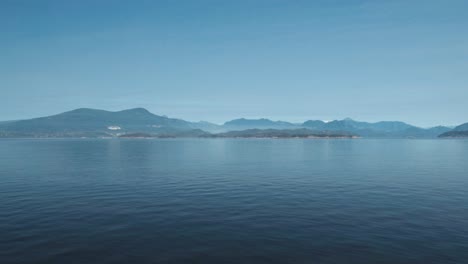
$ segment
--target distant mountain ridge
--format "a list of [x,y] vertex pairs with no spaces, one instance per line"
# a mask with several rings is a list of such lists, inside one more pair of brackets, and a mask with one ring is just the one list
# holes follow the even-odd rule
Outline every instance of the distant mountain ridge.
[[468,123],[463,123],[465,124],[462,124],[454,128],[453,131],[468,131]]
[[417,127],[400,121],[382,121],[373,123],[357,121],[347,118],[343,120],[335,120],[330,122],[326,122],[314,120],[310,120],[303,123],[303,126],[312,129],[316,129],[334,131],[347,131],[366,137],[405,137],[428,138],[435,137],[451,129],[447,127],[441,126],[426,129]]
[[280,129],[297,128],[298,126],[294,124],[288,122],[282,121],[273,121],[265,118],[259,119],[251,119],[239,118],[241,119],[236,119],[226,122],[222,126],[224,130],[230,131],[234,130],[257,129]]
[[258,129],[292,129],[305,128],[318,131],[326,131],[345,132],[367,137],[373,137],[377,138],[386,137],[392,137],[399,138],[403,137],[408,138],[434,138],[441,134],[450,130],[448,127],[440,126],[426,129],[417,127],[400,121],[382,121],[373,123],[358,121],[348,118],[341,120],[334,120],[329,122],[325,122],[320,120],[310,120],[306,121],[301,124],[297,124],[281,121],[272,121],[268,119],[246,119],[242,118],[226,122],[223,126],[223,129],[229,131],[235,130]]
[[[51,116],[16,121],[0,122],[0,137],[113,137],[126,134],[131,135],[148,134],[152,135],[181,136],[202,135],[212,133],[224,133],[232,131],[242,131],[252,129],[266,130],[270,129],[279,130],[289,130],[306,129],[312,131],[331,134],[354,135],[365,137],[386,138],[390,137],[401,138],[434,138],[451,130],[450,128],[441,126],[425,129],[398,121],[383,121],[374,123],[358,121],[349,118],[327,122],[319,120],[308,120],[300,124],[283,121],[273,121],[269,119],[250,119],[242,118],[229,121],[219,125],[203,121],[197,122],[191,122],[183,120],[154,114],[143,108],[136,108],[119,111],[110,111],[86,108],[81,108]],[[454,131],[463,131],[468,130],[468,123],[455,128]],[[274,134],[280,132],[268,132]]]
[[162,132],[166,133],[176,130],[188,130],[196,128],[196,124],[179,119],[170,118],[153,114],[143,108],[137,108],[113,112],[109,111],[85,108],[78,109],[51,116],[11,122],[4,124],[0,124],[0,136],[16,135],[27,136],[44,136],[44,137],[60,135],[90,135],[94,134],[99,135],[107,135],[111,136],[118,133],[133,132]]
[[439,137],[444,138],[458,138],[463,137],[463,138],[467,137],[468,139],[468,123],[464,123],[454,128],[453,130],[444,132],[445,133],[441,133]]

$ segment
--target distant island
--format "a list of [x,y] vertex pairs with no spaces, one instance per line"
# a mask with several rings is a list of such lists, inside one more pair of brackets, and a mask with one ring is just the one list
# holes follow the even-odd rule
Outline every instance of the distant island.
[[15,121],[6,121],[0,122],[0,138],[105,138],[109,137],[124,138],[171,138],[186,137],[209,138],[354,138],[358,137],[371,138],[427,138],[468,137],[468,122],[453,129],[443,126],[438,126],[430,128],[422,128],[398,121],[383,121],[374,123],[358,121],[349,118],[327,122],[319,120],[308,120],[302,123],[294,123],[283,121],[274,121],[267,119],[247,119],[243,118],[231,120],[220,125],[204,121],[192,122],[154,114],[143,108],[135,108],[116,112],[86,108],[82,108],[51,116]]
[[123,134],[118,136],[120,138],[165,138],[188,137],[213,138],[358,138],[358,136],[347,133],[320,131],[315,131],[307,129],[246,129],[248,130],[236,131],[231,131],[223,133],[193,133],[196,131],[191,131],[185,134],[175,133],[177,134],[160,134],[138,133]]
[[239,131],[232,131],[210,135],[205,137],[224,138],[358,138],[358,136],[347,132],[320,131],[316,131],[308,129],[303,128],[301,129],[250,129]]

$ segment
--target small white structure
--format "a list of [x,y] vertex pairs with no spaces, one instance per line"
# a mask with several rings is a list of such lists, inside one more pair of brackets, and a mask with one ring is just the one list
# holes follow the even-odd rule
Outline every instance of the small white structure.
[[107,128],[110,130],[121,130],[121,127],[117,126],[108,126]]

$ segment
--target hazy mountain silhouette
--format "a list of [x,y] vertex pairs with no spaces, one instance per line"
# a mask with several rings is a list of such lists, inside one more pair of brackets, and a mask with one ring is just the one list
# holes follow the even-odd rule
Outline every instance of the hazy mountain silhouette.
[[[85,108],[74,110],[51,116],[16,121],[0,122],[0,137],[98,137],[126,135],[140,135],[145,134],[149,135],[182,136],[199,136],[206,135],[206,132],[215,133],[256,129],[293,130],[306,129],[308,134],[310,130],[324,134],[357,135],[364,137],[404,137],[427,138],[436,137],[452,129],[440,126],[427,129],[421,128],[398,121],[384,121],[372,123],[357,121],[349,118],[327,122],[319,120],[308,120],[301,124],[296,124],[283,121],[273,121],[265,118],[259,119],[235,119],[219,125],[203,121],[199,122],[191,122],[180,119],[171,118],[154,114],[143,108],[137,108],[113,112],[109,111]],[[457,127],[453,131],[463,131],[468,130],[468,123]],[[271,134],[278,134],[278,132],[267,131]],[[292,134],[301,132],[286,131]]]
[[43,136],[51,136],[58,135],[62,136],[85,135],[90,135],[95,134],[101,136],[106,134],[110,136],[117,132],[121,133],[126,132],[168,132],[176,130],[188,130],[192,129],[192,123],[183,120],[170,118],[163,116],[154,115],[144,108],[137,108],[114,112],[102,110],[83,108],[78,109],[51,116],[11,122],[4,124],[0,124],[0,133],[4,135]]
[[223,126],[223,130],[230,131],[236,130],[257,129],[279,129],[298,128],[298,126],[294,124],[288,122],[280,121],[273,121],[265,118],[259,119],[249,119],[241,118],[226,122]]
[[465,123],[456,127],[453,130],[440,134],[439,138],[440,137],[444,138],[447,137],[468,137],[468,123]]
[[345,131],[365,137],[425,137],[425,138],[438,136],[440,134],[450,130],[450,128],[441,126],[427,129],[420,128],[400,121],[382,121],[373,123],[357,121],[347,118],[343,120],[336,120],[328,122],[318,121],[320,120],[310,120],[303,123],[302,126],[310,129],[332,131]]
[[458,126],[453,129],[453,131],[468,131],[468,123],[464,123],[464,124]]

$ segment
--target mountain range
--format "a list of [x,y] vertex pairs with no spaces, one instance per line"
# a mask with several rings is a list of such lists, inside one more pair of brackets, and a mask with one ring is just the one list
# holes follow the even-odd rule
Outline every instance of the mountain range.
[[439,135],[440,138],[453,138],[464,137],[468,137],[468,123],[464,123],[464,124],[458,126],[453,129],[453,130],[445,132]]
[[[267,119],[247,119],[243,118],[232,120],[220,125],[203,121],[199,122],[192,122],[154,114],[143,108],[137,108],[113,112],[109,111],[85,108],[78,109],[51,116],[16,121],[0,122],[0,137],[112,137],[126,135],[135,135],[198,136],[216,135],[224,137],[229,136],[229,131],[241,131],[252,130],[242,134],[251,136],[254,128],[256,134],[265,135],[313,135],[356,136],[378,138],[429,138],[459,136],[463,135],[468,129],[468,122],[453,129],[443,126],[428,128],[422,128],[398,121],[384,121],[372,123],[353,120],[349,118],[327,122],[319,120],[309,120],[302,123],[293,123],[282,121],[274,121]],[[283,130],[281,132],[271,130]]]
[[443,126],[438,126],[430,128],[422,128],[398,121],[383,121],[372,123],[368,122],[356,121],[349,118],[327,122],[319,120],[309,120],[299,124],[281,121],[272,121],[268,119],[246,119],[242,118],[226,122],[222,126],[222,130],[232,131],[233,130],[260,129],[295,129],[306,128],[315,131],[331,131],[354,134],[364,137],[383,138],[434,138],[446,132],[451,131],[451,128]]

